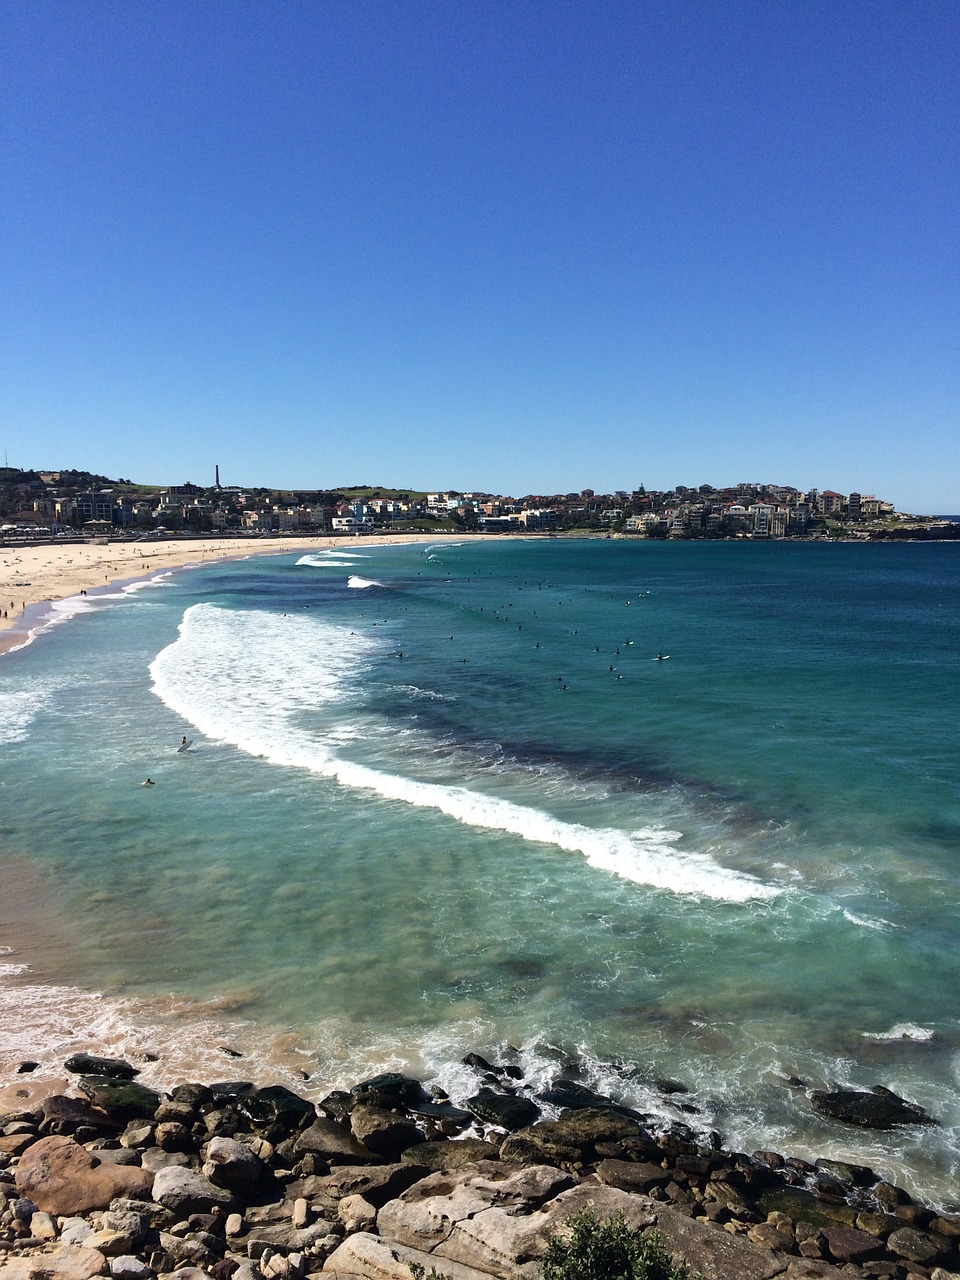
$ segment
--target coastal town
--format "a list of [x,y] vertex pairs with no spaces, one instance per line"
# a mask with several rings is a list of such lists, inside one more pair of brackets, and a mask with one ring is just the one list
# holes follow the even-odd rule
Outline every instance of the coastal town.
[[412,491],[364,485],[341,488],[282,490],[221,484],[218,466],[212,486],[191,483],[154,487],[77,470],[41,471],[0,468],[0,537],[17,539],[85,535],[267,534],[271,536],[297,534],[363,535],[376,532],[587,533],[666,539],[718,539],[955,537],[960,527],[946,519],[900,513],[890,501],[872,494],[796,488],[773,483],[739,483],[728,487],[676,485],[670,490],[639,488],[598,494],[590,488],[563,494],[529,494],[518,497],[474,491]]

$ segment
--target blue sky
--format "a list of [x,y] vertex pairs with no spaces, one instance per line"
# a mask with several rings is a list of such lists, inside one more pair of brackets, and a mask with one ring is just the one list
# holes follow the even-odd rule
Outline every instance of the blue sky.
[[907,510],[960,512],[960,8],[951,0],[742,1],[350,0],[2,0],[0,21],[0,443],[12,466],[84,467],[145,482],[223,482],[314,487],[364,483],[514,493],[769,481],[878,494]]

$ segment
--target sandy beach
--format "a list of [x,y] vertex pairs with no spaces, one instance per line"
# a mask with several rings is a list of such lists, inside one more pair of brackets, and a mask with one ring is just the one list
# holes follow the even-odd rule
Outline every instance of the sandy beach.
[[[358,539],[327,536],[287,536],[240,538],[233,536],[218,537],[153,539],[139,541],[0,544],[0,653],[21,646],[42,617],[44,604],[142,577],[219,560],[302,551],[340,545],[355,545]],[[373,535],[361,539],[367,546],[394,542],[429,542],[457,535],[445,533],[433,534]]]

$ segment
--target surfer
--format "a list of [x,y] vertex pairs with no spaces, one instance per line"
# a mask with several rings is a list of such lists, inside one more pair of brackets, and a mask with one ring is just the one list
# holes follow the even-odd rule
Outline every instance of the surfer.
[[183,736],[181,742],[181,747],[185,747],[188,745],[188,741],[186,737],[187,736]]
[[144,787],[151,787],[155,785],[154,781],[148,776],[140,785]]

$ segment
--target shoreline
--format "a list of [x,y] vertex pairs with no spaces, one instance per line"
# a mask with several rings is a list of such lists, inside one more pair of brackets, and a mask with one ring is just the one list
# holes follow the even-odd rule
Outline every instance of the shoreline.
[[[556,1079],[533,1098],[516,1096],[511,1056],[491,1061],[471,1052],[463,1061],[475,1074],[476,1093],[459,1103],[415,1077],[388,1070],[313,1101],[282,1085],[257,1086],[246,1080],[182,1084],[166,1095],[136,1080],[141,1070],[128,1060],[80,1054],[63,1062],[66,1091],[0,1114],[0,1192],[11,1209],[0,1218],[0,1266],[22,1280],[110,1275],[118,1280],[154,1280],[169,1272],[244,1280],[404,1280],[411,1275],[451,1276],[452,1280],[536,1279],[553,1236],[564,1237],[577,1212],[589,1211],[595,1224],[621,1215],[635,1231],[655,1229],[669,1274],[719,1280],[875,1280],[953,1280],[960,1260],[960,1217],[923,1206],[868,1167],[834,1160],[801,1161],[765,1149],[749,1155],[695,1140],[683,1124],[651,1126],[649,1117],[569,1080]],[[585,1277],[608,1274],[581,1255]],[[550,1102],[558,1114],[551,1120],[540,1104]]]
[[[109,587],[141,581],[164,573],[222,561],[338,547],[379,546],[429,542],[464,536],[443,530],[437,533],[378,534],[347,538],[325,534],[240,538],[232,536],[101,542],[92,539],[59,543],[0,544],[0,655],[27,646],[48,612],[45,608],[77,597],[83,592],[99,593]],[[471,539],[501,539],[509,534],[470,535]]]
[[[169,545],[163,545],[163,550],[171,554],[167,563],[157,563],[154,559],[143,556],[147,566],[144,581],[159,573],[167,574],[175,568],[191,567],[193,563],[212,563],[216,561],[249,558],[260,555],[278,555],[307,552],[316,547],[358,550],[360,541],[367,541],[371,550],[387,542],[397,545],[402,542],[439,545],[440,541],[435,535],[426,535],[377,539],[301,538],[226,540],[180,540]],[[98,1046],[101,1052],[125,1052],[126,1046],[107,1042]],[[54,550],[66,553],[64,559],[70,559],[77,549],[77,543],[70,547],[37,549],[49,553]],[[215,1075],[204,1070],[189,1074],[190,1079],[213,1079]],[[95,594],[110,592],[110,585],[98,586],[90,585],[92,603]],[[223,1036],[231,1048],[244,1049],[244,1045],[233,1041],[232,1037]],[[135,544],[117,544],[118,548],[128,553],[135,548]],[[245,1053],[244,1071],[249,1069],[252,1059]],[[91,552],[109,551],[114,548],[90,547]],[[21,1088],[25,1084],[24,1076],[17,1076],[16,1081]],[[223,1047],[212,1046],[221,1056],[227,1052]],[[458,535],[445,535],[444,540],[454,541]],[[113,581],[131,581],[130,577],[121,576]],[[8,900],[13,905],[18,895],[12,894]],[[157,1046],[148,1039],[147,1045],[154,1050]],[[145,551],[151,544],[139,544]],[[31,932],[31,946],[36,941]],[[499,538],[509,535],[492,535]],[[195,554],[188,559],[192,550]],[[263,1078],[258,1070],[257,1077]],[[150,1030],[145,1033],[150,1037]],[[96,1025],[91,1021],[88,1025]]]

